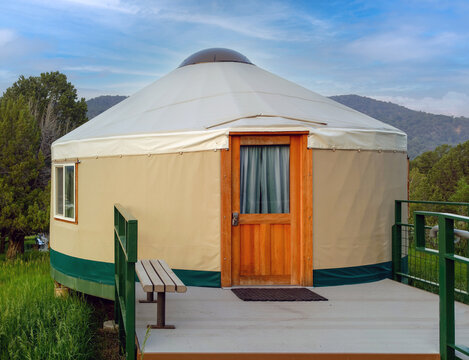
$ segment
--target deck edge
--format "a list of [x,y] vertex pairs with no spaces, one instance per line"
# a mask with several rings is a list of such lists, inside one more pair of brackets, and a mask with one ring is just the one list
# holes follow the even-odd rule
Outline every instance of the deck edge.
[[[301,353],[144,353],[144,360],[234,360],[288,360],[440,360],[440,356],[438,353],[432,354],[425,354],[419,353],[411,354],[389,353]],[[137,358],[140,359],[142,354],[137,346]]]

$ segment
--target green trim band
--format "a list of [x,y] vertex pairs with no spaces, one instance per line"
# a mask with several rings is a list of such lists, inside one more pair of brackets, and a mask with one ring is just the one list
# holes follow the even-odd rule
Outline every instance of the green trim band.
[[[89,282],[110,286],[114,289],[114,264],[110,263],[88,260],[66,255],[50,248],[50,260],[51,268],[62,274],[71,278],[75,278]],[[207,271],[191,270],[173,269],[176,275],[188,286],[217,287],[221,287],[221,273],[218,271]],[[80,290],[73,286],[70,286],[56,279],[60,283],[76,290]],[[112,298],[114,297],[114,293],[112,293]],[[82,291],[86,293],[90,292]]]
[[75,277],[69,276],[51,267],[51,277],[59,283],[77,291],[87,294],[111,300],[114,300],[114,294],[115,290],[113,285],[109,285],[81,279]]
[[[60,283],[76,290],[89,294],[106,298],[113,299],[114,295],[114,264],[110,263],[88,260],[66,255],[50,248],[50,253],[51,273],[53,278]],[[363,283],[376,281],[391,277],[391,261],[377,264],[342,268],[313,270],[313,286],[331,286]],[[213,287],[221,287],[221,273],[218,271],[203,271],[193,270],[173,269],[177,276],[188,286]]]
[[95,261],[83,259],[67,255],[56,251],[51,248],[50,251],[50,259],[51,267],[68,276],[102,284],[114,286],[114,264],[105,262]]
[[205,271],[189,270],[173,269],[173,271],[183,282],[185,284],[189,286],[212,287],[221,287],[221,272],[215,271]]
[[346,285],[378,281],[387,278],[391,278],[392,261],[387,262],[353,267],[330,269],[313,270],[313,286],[317,287],[328,286]]

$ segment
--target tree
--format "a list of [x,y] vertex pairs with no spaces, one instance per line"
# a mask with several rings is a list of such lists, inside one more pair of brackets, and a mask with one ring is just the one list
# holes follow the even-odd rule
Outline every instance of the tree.
[[410,162],[410,167],[412,171],[415,168],[419,170],[419,172],[426,175],[439,160],[450,151],[452,147],[446,144],[444,144],[437,147],[432,151],[428,151],[423,153]]
[[450,149],[431,169],[428,173],[428,180],[432,188],[433,195],[430,199],[433,200],[448,201],[455,191],[459,180],[464,177],[469,177],[469,140]]
[[[415,200],[449,201],[456,202],[469,202],[469,140],[453,147],[446,145],[442,145],[438,147],[433,151],[424,153],[411,161],[409,181],[410,189],[410,199]],[[467,206],[462,206],[456,209],[454,206],[442,205],[429,205],[425,208],[430,211],[449,212],[455,212],[467,215]],[[411,213],[415,210],[422,209],[422,206],[418,204],[410,204]]]
[[459,202],[469,202],[469,184],[463,176],[458,182],[455,191],[451,197],[450,196],[450,201]]
[[87,106],[84,98],[78,100],[76,88],[67,80],[67,76],[57,71],[58,72],[43,73],[39,76],[26,78],[22,76],[9,88],[5,92],[3,96],[6,99],[18,99],[21,95],[25,99],[32,115],[36,121],[41,133],[38,149],[44,155],[46,167],[41,170],[38,185],[45,189],[50,179],[51,151],[51,146],[52,142],[87,121]]
[[44,167],[44,158],[41,151],[38,151],[41,139],[39,126],[31,114],[27,101],[20,95],[17,100],[4,98],[0,100],[0,155],[0,226],[1,232],[9,238],[7,257],[12,259],[18,253],[24,251],[24,235],[43,230],[48,222],[48,201],[49,195],[44,188],[38,187],[39,174]]
[[5,241],[6,243],[5,235],[3,233],[4,231],[5,230],[0,227],[0,254],[2,254],[5,250]]

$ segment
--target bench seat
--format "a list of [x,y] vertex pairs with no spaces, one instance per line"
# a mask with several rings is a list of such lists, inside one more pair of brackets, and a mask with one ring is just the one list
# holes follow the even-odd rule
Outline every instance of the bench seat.
[[174,329],[174,325],[165,325],[165,296],[166,292],[172,292],[183,293],[187,291],[187,288],[184,284],[170,268],[164,260],[157,259],[155,260],[140,260],[135,264],[135,268],[137,276],[143,289],[147,294],[147,300],[139,300],[139,302],[144,303],[155,302],[153,295],[155,291],[157,294],[157,325],[148,325],[148,327],[162,329]]

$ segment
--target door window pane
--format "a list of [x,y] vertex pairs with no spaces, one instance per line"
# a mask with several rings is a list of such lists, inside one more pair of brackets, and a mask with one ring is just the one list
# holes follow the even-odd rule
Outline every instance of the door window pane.
[[56,194],[55,198],[56,200],[55,205],[56,212],[55,210],[56,215],[62,215],[63,217],[63,167],[56,167],[55,170],[55,194]]
[[241,213],[289,213],[289,145],[257,145],[253,146],[240,146],[240,197]]

